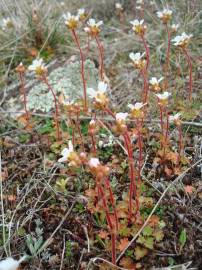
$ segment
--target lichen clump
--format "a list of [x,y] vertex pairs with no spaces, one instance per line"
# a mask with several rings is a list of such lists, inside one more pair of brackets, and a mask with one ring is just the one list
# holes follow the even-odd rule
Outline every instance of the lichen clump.
[[[62,93],[67,96],[74,100],[82,98],[83,94],[83,87],[81,79],[80,69],[80,65],[79,60],[75,62],[69,63],[52,71],[49,76],[49,81],[53,88],[57,96]],[[33,87],[30,91],[27,98],[28,102],[28,106],[29,110],[47,112],[51,111],[52,108],[54,108],[54,103],[53,96],[45,84],[41,82]],[[98,71],[95,66],[91,60],[85,60],[85,70],[86,76],[87,86],[95,85],[96,87],[98,76]]]

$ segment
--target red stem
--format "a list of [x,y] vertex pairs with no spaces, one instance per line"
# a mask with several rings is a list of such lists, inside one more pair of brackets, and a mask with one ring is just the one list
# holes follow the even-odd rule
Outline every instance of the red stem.
[[49,83],[46,76],[43,77],[44,82],[47,86],[49,90],[49,92],[50,90],[52,94],[54,99],[55,109],[55,117],[56,123],[57,135],[57,139],[60,140],[60,135],[59,120],[59,114],[57,101],[56,96],[51,85]]
[[104,62],[103,51],[103,47],[97,35],[96,34],[95,38],[98,48],[100,55],[100,77],[103,82],[104,79]]
[[149,65],[150,59],[150,51],[146,41],[144,35],[141,35],[141,38],[143,42],[146,53],[147,62],[146,66],[146,70],[147,70]]
[[26,119],[28,122],[29,118],[29,114],[27,108],[27,102],[26,98],[25,85],[24,77],[22,73],[19,73],[20,76],[21,86],[22,91],[23,95],[23,99],[24,107],[26,115]]
[[84,153],[85,151],[85,150],[83,138],[82,133],[80,128],[79,115],[77,114],[76,126],[79,134],[82,146],[82,149]]
[[183,137],[181,125],[177,125],[177,127],[179,134],[179,151],[178,162],[179,164],[182,156],[183,142]]
[[93,153],[96,153],[96,145],[95,141],[94,136],[93,134],[89,135],[91,136],[91,138],[93,149]]
[[164,159],[165,157],[166,151],[166,147],[168,139],[169,125],[169,116],[168,111],[167,113],[165,109],[166,119],[166,128],[165,137],[164,148],[163,152],[164,150]]
[[84,103],[84,110],[87,111],[87,99],[86,84],[84,72],[84,59],[83,52],[82,52],[80,44],[76,33],[74,29],[73,28],[72,33],[74,38],[80,53],[81,65],[81,74],[83,86]]
[[193,85],[192,78],[192,63],[191,58],[186,48],[183,49],[183,50],[185,54],[189,67],[189,99],[191,102],[192,96],[192,85],[193,87],[192,83]]
[[148,84],[147,71],[143,68],[141,71],[141,73],[143,77],[144,88],[143,91],[143,103],[147,103],[148,95],[148,87],[149,89]]
[[165,70],[167,76],[168,66],[169,68],[170,56],[171,41],[171,32],[169,30],[167,22],[166,24],[166,28],[168,39],[168,44],[166,53],[166,57]]
[[102,187],[99,183],[99,179],[97,182],[98,182],[98,190],[101,196],[103,204],[103,209],[104,207],[105,211],[107,222],[109,226],[111,234],[111,238],[112,252],[111,250],[112,256],[112,263],[115,264],[116,264],[116,236],[114,230],[113,224],[111,220],[109,212],[109,208],[108,208],[106,200],[104,191]]

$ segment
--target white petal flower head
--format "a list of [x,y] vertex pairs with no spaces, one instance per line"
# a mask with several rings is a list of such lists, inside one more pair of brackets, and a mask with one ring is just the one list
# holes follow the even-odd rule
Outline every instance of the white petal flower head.
[[145,52],[141,54],[140,52],[136,53],[131,52],[129,55],[129,58],[134,62],[139,62],[145,54]]
[[91,17],[87,23],[90,27],[98,27],[102,25],[103,23],[103,21],[100,21],[96,23],[95,19],[92,18]]
[[188,44],[193,35],[191,34],[189,35],[184,32],[182,34],[177,36],[173,39],[172,38],[172,42],[173,42],[175,46],[182,47],[186,47]]
[[91,168],[97,168],[100,164],[100,162],[98,158],[91,158],[88,163]]
[[166,91],[161,94],[156,94],[156,96],[157,96],[159,100],[167,100],[171,94],[172,93],[170,93]]
[[97,91],[92,88],[88,88],[87,91],[90,97],[91,98],[95,100],[95,101],[101,105],[105,105],[105,104],[107,101],[106,95],[104,94],[106,94],[108,85],[105,82],[101,81],[98,84],[98,89]]
[[135,105],[131,104],[128,104],[128,107],[132,110],[141,110],[146,104],[147,103],[137,102],[136,101]]
[[24,261],[25,257],[25,256],[23,257],[19,260],[15,260],[11,257],[9,257],[4,260],[0,262],[0,270],[16,270],[20,269],[18,268],[21,262]]
[[63,15],[63,17],[65,20],[65,25],[71,30],[73,30],[77,28],[78,26],[79,20],[79,16],[72,15],[69,11],[68,13]]
[[128,116],[128,113],[124,113],[120,112],[121,113],[116,113],[116,115],[115,116],[117,121],[125,121]]
[[86,14],[85,13],[85,9],[83,7],[82,9],[78,9],[78,16]]
[[164,78],[165,77],[161,77],[160,79],[155,78],[157,77],[152,77],[149,81],[150,84],[153,85],[158,85]]
[[62,156],[63,157],[59,159],[58,162],[64,162],[68,161],[69,156],[70,158],[71,153],[72,153],[74,152],[73,145],[71,141],[69,141],[68,146],[68,148],[64,148],[61,153]]
[[118,10],[123,10],[123,7],[121,3],[115,3],[115,8]]
[[13,24],[12,20],[8,17],[7,18],[3,18],[1,23],[2,27],[2,28],[4,31],[8,28],[10,28],[14,25]]
[[157,11],[157,15],[159,18],[163,18],[164,16],[169,15],[169,16],[172,15],[173,11],[172,13],[172,10],[166,8],[162,11]]
[[179,28],[179,24],[172,24],[171,27],[172,31],[177,32],[177,31]]
[[84,30],[86,32],[92,36],[93,37],[97,36],[100,32],[101,31],[100,27],[103,23],[103,21],[100,21],[96,23],[95,19],[91,18],[90,18],[87,23],[88,27],[85,27]]
[[169,120],[170,122],[174,122],[179,120],[181,116],[181,113],[176,113],[175,115],[169,116]]
[[139,20],[135,19],[135,20],[129,22],[134,26],[139,26],[143,25],[144,21],[145,20]]
[[43,60],[44,59],[41,58],[33,60],[32,64],[28,67],[28,70],[33,71],[37,74],[35,75],[43,75],[47,70],[47,69],[44,64],[43,61]]

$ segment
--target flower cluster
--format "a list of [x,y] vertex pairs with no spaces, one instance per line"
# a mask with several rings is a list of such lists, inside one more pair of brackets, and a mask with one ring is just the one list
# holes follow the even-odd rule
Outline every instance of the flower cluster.
[[168,101],[169,96],[170,98],[171,93],[170,93],[166,91],[161,94],[156,94],[156,97],[157,95],[159,105],[163,106],[167,105]]
[[165,77],[161,77],[160,79],[155,78],[157,77],[152,77],[149,81],[149,83],[152,91],[153,90],[155,92],[159,92],[161,89],[160,83],[164,78]]
[[93,135],[97,133],[99,129],[99,126],[96,120],[92,119],[89,123],[88,129],[88,133],[91,135]]
[[140,119],[144,117],[144,109],[143,111],[145,104],[146,106],[146,103],[138,102],[136,102],[134,106],[133,104],[128,104],[128,106],[130,110],[130,116],[133,118]]
[[116,4],[115,2],[115,6],[116,10],[120,12],[121,11],[123,11],[123,7],[122,4],[117,2]]
[[87,15],[87,14],[84,8],[80,9],[78,9],[77,16],[78,17],[80,21],[84,21],[86,19]]
[[138,19],[131,21],[130,23],[132,24],[132,28],[135,33],[142,36],[144,35],[147,28],[146,25],[142,24],[144,23],[144,20],[136,20]]
[[41,58],[39,59],[35,59],[32,63],[28,68],[29,71],[34,71],[37,76],[42,76],[47,73],[47,69],[44,64],[43,61],[43,59]]
[[63,17],[65,20],[65,25],[69,28],[67,29],[74,30],[77,28],[78,28],[80,15],[76,15],[76,16],[71,14],[69,11],[68,13],[63,15]]
[[136,53],[133,53],[133,52],[129,54],[129,57],[132,61],[134,65],[134,67],[140,70],[144,69],[146,64],[146,60],[144,59],[143,58],[145,54],[146,53],[142,53],[142,55],[140,52]]
[[87,23],[88,26],[84,28],[84,31],[89,34],[89,35],[93,37],[97,36],[100,32],[101,31],[100,27],[103,23],[103,21],[100,21],[96,23],[95,19],[91,18]]
[[61,153],[62,157],[57,161],[60,162],[68,162],[68,165],[71,167],[78,167],[85,161],[86,157],[85,153],[82,152],[79,156],[74,150],[74,149],[73,145],[71,141],[69,141],[68,146],[68,148],[64,148]]
[[7,18],[3,18],[1,22],[2,29],[5,31],[7,30],[5,29],[12,28],[13,27],[13,23],[11,19],[8,17]]
[[171,10],[167,8],[166,7],[163,11],[159,11],[157,12],[157,16],[161,19],[164,24],[167,24],[172,18],[172,12],[173,14],[172,10]]
[[108,105],[109,101],[109,100],[106,95],[107,89],[107,84],[104,82],[100,81],[98,84],[98,89],[97,91],[92,88],[88,88],[87,90],[89,94],[90,98],[92,98],[94,102],[95,107],[99,109],[103,109],[104,108]]
[[116,120],[116,125],[114,129],[114,131],[118,134],[122,134],[126,132],[127,130],[126,120],[128,116],[128,113],[124,113],[120,112],[118,114],[117,112],[115,116]]
[[191,34],[189,35],[184,32],[180,35],[178,36],[176,36],[173,40],[172,38],[172,42],[173,42],[175,46],[179,47],[184,48],[189,44],[190,40],[191,39],[193,35]]
[[98,179],[102,179],[106,177],[109,173],[109,168],[106,166],[101,165],[101,164],[98,158],[90,158],[90,159],[88,163],[89,168],[92,174],[98,178]]
[[181,116],[181,113],[176,113],[175,115],[169,116],[169,122],[174,123],[175,123],[176,127],[177,126],[181,125],[181,118],[180,120]]

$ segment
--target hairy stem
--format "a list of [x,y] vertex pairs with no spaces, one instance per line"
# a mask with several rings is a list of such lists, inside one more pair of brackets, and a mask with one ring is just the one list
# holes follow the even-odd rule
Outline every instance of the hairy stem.
[[48,81],[47,77],[45,76],[44,75],[43,80],[44,82],[47,86],[49,90],[52,94],[54,99],[55,109],[55,119],[56,123],[57,135],[57,139],[60,140],[60,134],[59,119],[59,114],[57,101],[56,96],[52,87]]
[[96,34],[95,38],[98,48],[100,55],[100,76],[101,80],[104,80],[104,62],[103,51],[103,47],[97,35]]
[[146,66],[146,70],[147,70],[149,65],[150,59],[150,51],[146,41],[144,35],[141,35],[141,38],[143,42],[146,54],[147,63]]
[[87,111],[87,98],[86,83],[85,79],[84,66],[84,56],[80,45],[79,40],[77,36],[76,32],[73,28],[72,33],[74,38],[80,53],[81,67],[81,74],[83,86],[84,103],[84,110]]
[[148,87],[149,89],[148,82],[147,73],[146,69],[142,69],[141,72],[141,73],[143,77],[143,82],[144,86],[143,91],[143,103],[147,103],[148,95]]
[[22,73],[19,73],[21,85],[21,88],[23,96],[24,110],[25,108],[26,119],[28,122],[29,118],[29,114],[27,108],[27,102],[26,95],[25,86],[25,82],[24,77]]
[[192,98],[192,89],[193,85],[192,74],[192,63],[191,58],[186,48],[183,49],[183,50],[187,60],[189,67],[189,98],[190,102]]

